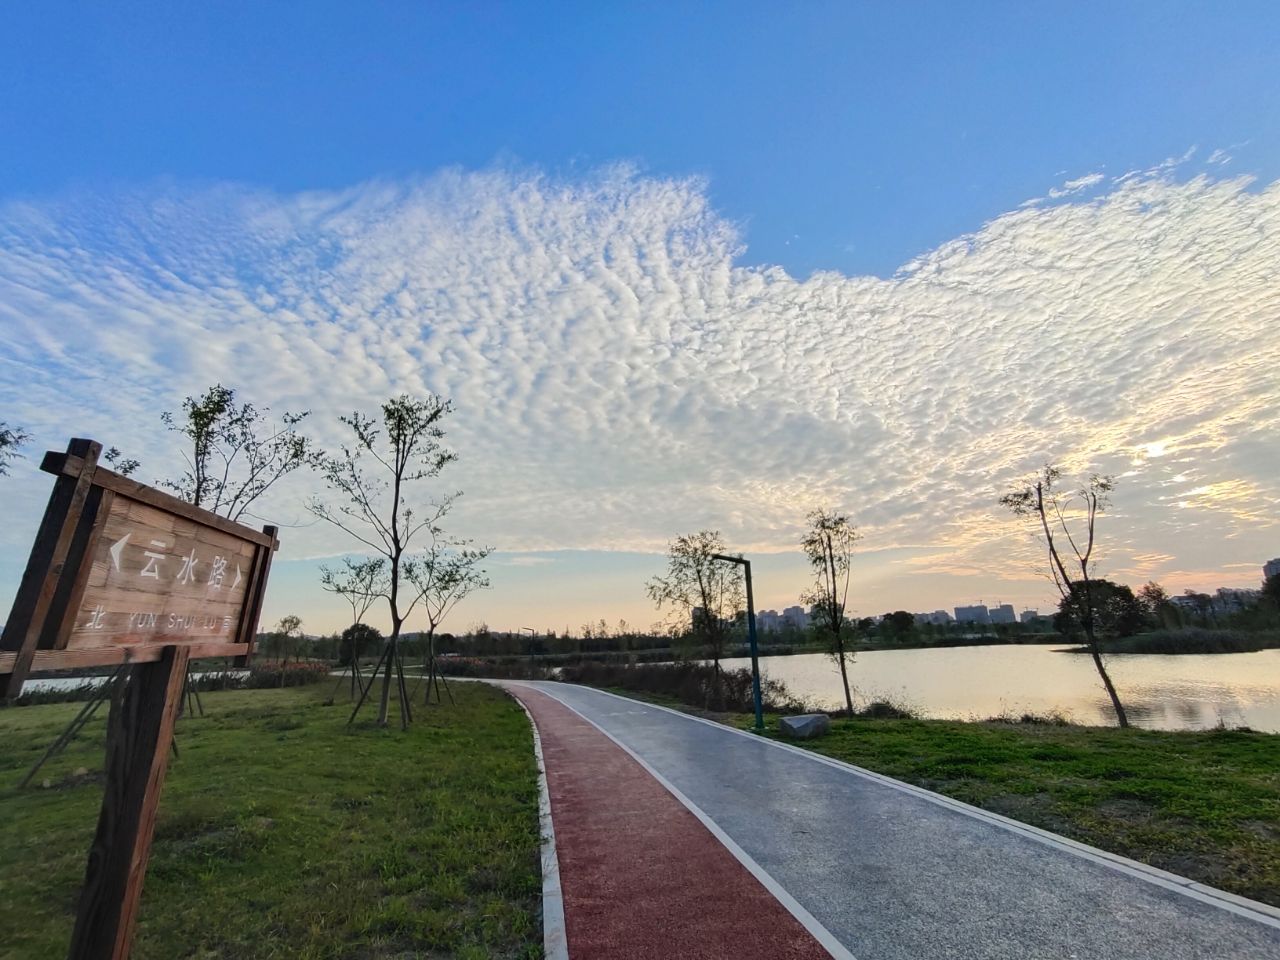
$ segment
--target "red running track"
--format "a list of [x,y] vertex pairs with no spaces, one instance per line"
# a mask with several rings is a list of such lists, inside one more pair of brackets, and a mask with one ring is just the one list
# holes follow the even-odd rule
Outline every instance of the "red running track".
[[682,803],[618,745],[573,711],[540,691],[509,687],[532,714],[541,739],[562,888],[568,949],[571,960],[662,958],[666,960],[829,960],[830,954]]

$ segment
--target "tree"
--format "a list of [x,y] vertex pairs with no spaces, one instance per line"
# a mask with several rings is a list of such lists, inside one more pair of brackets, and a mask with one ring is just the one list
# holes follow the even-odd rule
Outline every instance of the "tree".
[[353,624],[361,624],[369,608],[386,590],[383,584],[387,560],[383,557],[366,557],[355,559],[344,556],[342,567],[337,570],[324,565],[320,567],[322,589],[343,597],[351,606]]
[[1175,626],[1179,623],[1178,613],[1164,588],[1154,581],[1150,581],[1138,590],[1136,598],[1144,614],[1152,625],[1158,627],[1168,627]]
[[405,566],[405,578],[417,593],[416,599],[421,603],[428,625],[425,638],[429,667],[426,696],[429,700],[431,687],[435,679],[435,633],[440,624],[461,601],[472,592],[490,587],[490,582],[481,564],[492,551],[491,546],[471,550],[464,542],[445,538],[437,527],[433,527],[433,539],[430,546],[409,560]]
[[356,412],[339,420],[351,431],[353,441],[334,454],[317,454],[316,464],[330,492],[346,500],[337,506],[315,497],[308,506],[315,515],[346,533],[386,562],[380,594],[387,603],[392,626],[379,664],[386,663],[377,723],[386,726],[393,670],[397,675],[402,727],[407,729],[409,708],[398,644],[404,622],[421,599],[421,593],[406,582],[406,569],[416,538],[425,533],[434,541],[440,534],[438,523],[461,493],[452,493],[438,500],[416,498],[420,483],[436,478],[457,456],[443,447],[441,422],[452,410],[450,402],[433,394],[421,399],[400,394],[382,404],[379,419]]
[[340,638],[339,653],[339,666],[345,666],[356,663],[361,656],[371,649],[377,649],[384,639],[382,633],[372,626],[358,621],[353,623],[343,631]]
[[885,613],[880,622],[882,632],[890,639],[899,643],[907,641],[915,631],[915,621],[913,613],[901,610]]
[[10,463],[18,455],[17,450],[24,444],[31,439],[30,434],[18,427],[10,427],[5,421],[0,421],[0,476],[7,475]]
[[310,413],[284,414],[279,425],[268,426],[265,414],[248,402],[237,405],[235,390],[216,384],[201,395],[184,399],[180,417],[166,411],[161,418],[169,429],[189,441],[191,449],[182,451],[189,469],[178,479],[160,482],[182,499],[236,521],[282,477],[304,465],[311,454],[311,443],[296,428]]
[[1207,622],[1212,612],[1213,604],[1213,598],[1209,594],[1195,591],[1191,589],[1184,590],[1184,595],[1193,607],[1201,618],[1202,622]]
[[806,516],[808,527],[800,543],[815,576],[815,585],[801,596],[802,602],[812,606],[815,629],[827,638],[828,653],[834,660],[840,672],[848,712],[852,716],[853,706],[847,666],[854,658],[845,645],[850,631],[847,616],[847,604],[851,573],[851,557],[854,544],[860,539],[860,535],[845,515],[826,509],[815,509]]
[[733,617],[745,604],[744,582],[739,566],[712,559],[714,554],[726,552],[725,544],[718,531],[706,530],[677,538],[669,544],[667,573],[651,578],[646,585],[648,596],[658,609],[671,608],[673,616],[688,624],[694,642],[701,645],[713,661],[716,677],[721,675],[720,661],[725,655],[732,632]]
[[1261,599],[1268,603],[1274,608],[1280,609],[1280,573],[1266,577],[1261,589]]
[[[1125,709],[1105,667],[1098,644],[1093,587],[1093,571],[1097,516],[1108,506],[1114,483],[1112,477],[1093,474],[1074,491],[1066,492],[1059,490],[1060,469],[1047,464],[1032,482],[1025,483],[1001,498],[999,502],[1017,517],[1034,523],[1047,549],[1051,579],[1063,599],[1077,597],[1079,602],[1078,622],[1098,673],[1115,710],[1119,726],[1126,729],[1129,725]],[[1077,578],[1068,573],[1067,559],[1080,571]],[[1076,521],[1074,533],[1070,520]]]
[[[1093,608],[1094,628],[1099,638],[1110,639],[1131,636],[1141,631],[1147,621],[1142,604],[1129,587],[1103,579],[1092,580],[1088,593]],[[1086,590],[1082,581],[1074,581],[1069,596],[1061,599],[1058,611],[1054,618],[1055,629],[1064,634],[1079,634],[1082,628],[1086,599]]]
[[113,471],[123,476],[128,477],[139,469],[140,463],[137,459],[125,458],[120,450],[116,447],[112,446],[104,452],[102,459]]
[[291,653],[296,653],[296,646],[299,638],[302,619],[296,615],[286,615],[279,620],[276,631],[279,637],[282,657],[281,664],[282,670],[287,664]]

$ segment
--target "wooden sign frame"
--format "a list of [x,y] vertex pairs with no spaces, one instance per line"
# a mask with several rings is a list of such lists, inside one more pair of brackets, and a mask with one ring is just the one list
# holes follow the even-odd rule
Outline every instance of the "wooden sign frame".
[[278,545],[275,526],[266,526],[259,532],[109,470],[98,463],[102,445],[89,439],[72,439],[65,453],[48,452],[40,468],[57,477],[10,615],[0,638],[0,697],[17,697],[31,672],[158,660],[168,644],[159,642],[113,645],[81,650],[70,642],[106,524],[125,502],[174,519],[188,527],[251,550],[247,580],[236,623],[227,637],[179,642],[190,658],[233,657],[238,667],[249,663],[272,556]]
[[[0,642],[0,697],[17,697],[32,670],[129,664],[127,682],[114,684],[108,723],[104,795],[93,844],[90,850],[69,952],[69,960],[127,960],[131,947],[157,812],[189,661],[196,658],[233,657],[237,666],[248,665],[252,652],[273,553],[279,548],[274,526],[255,531],[98,465],[102,444],[79,438],[71,440],[65,453],[47,452],[40,468],[57,478]],[[163,562],[180,567],[177,576],[160,577]],[[96,597],[96,607],[85,617],[86,597]],[[190,556],[165,555],[180,545]]]

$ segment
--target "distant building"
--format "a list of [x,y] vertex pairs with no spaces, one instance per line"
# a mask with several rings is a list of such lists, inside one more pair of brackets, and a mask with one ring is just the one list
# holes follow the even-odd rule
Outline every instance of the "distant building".
[[775,633],[781,631],[783,624],[783,620],[780,614],[775,610],[769,610],[756,611],[756,619],[757,631],[762,632]]
[[810,619],[809,613],[801,606],[796,605],[783,609],[781,616],[782,620],[798,629],[805,629],[809,625]]
[[955,608],[955,622],[960,623],[966,623],[987,624],[991,623],[990,613],[984,604],[966,606],[959,606]]
[[1280,558],[1276,558],[1264,564],[1263,570],[1265,579],[1280,575]]
[[1040,619],[1040,615],[1037,610],[1031,609],[1024,609],[1019,616],[1019,622],[1025,625],[1033,624]]
[[927,625],[944,626],[949,624],[953,621],[951,615],[941,609],[930,613],[917,613],[913,614],[914,620],[917,625]]
[[1012,624],[1018,621],[1016,615],[1013,605],[1008,604],[1001,604],[989,610],[989,621],[994,624]]

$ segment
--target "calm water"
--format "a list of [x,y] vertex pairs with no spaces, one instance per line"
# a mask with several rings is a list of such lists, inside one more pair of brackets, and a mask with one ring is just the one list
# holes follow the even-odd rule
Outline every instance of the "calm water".
[[[76,689],[82,686],[100,686],[106,682],[109,677],[103,676],[93,677],[63,677],[30,679],[25,682],[23,688],[23,692],[31,692],[55,690],[59,691]],[[247,674],[247,670],[232,669],[227,671],[210,671],[209,675],[225,673],[236,675]],[[193,675],[199,677],[207,675],[203,672],[198,672]]]
[[[1057,653],[1049,646],[978,646],[859,653],[849,671],[856,700],[887,698],[907,704],[923,716],[971,720],[1007,713],[1060,711],[1078,723],[1114,724],[1114,714],[1089,656]],[[1221,720],[1229,726],[1245,725],[1260,731],[1280,732],[1280,649],[1240,654],[1163,656],[1131,655],[1108,657],[1108,668],[1134,725],[1160,729],[1197,729],[1215,726]],[[830,658],[817,654],[762,658],[761,666],[765,676],[784,681],[792,692],[828,709],[843,705],[838,669]],[[726,667],[750,666],[749,659],[724,660]]]

